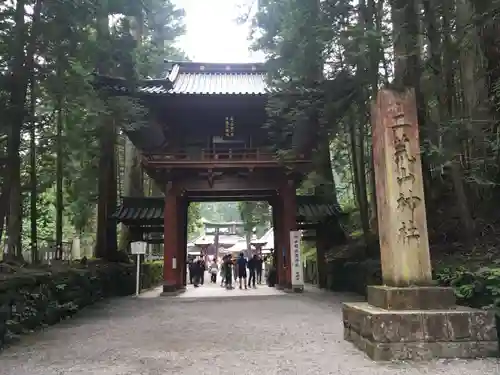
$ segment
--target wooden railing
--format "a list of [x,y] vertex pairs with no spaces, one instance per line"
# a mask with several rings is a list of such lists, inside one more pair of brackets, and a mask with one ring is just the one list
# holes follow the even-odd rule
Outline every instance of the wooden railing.
[[146,160],[152,162],[178,162],[182,163],[189,162],[208,162],[215,163],[219,161],[224,162],[228,162],[232,161],[236,162],[255,161],[273,161],[277,159],[274,153],[257,149],[232,149],[221,151],[206,150],[202,149],[201,150],[192,152],[178,152],[158,154],[151,154],[145,155]]

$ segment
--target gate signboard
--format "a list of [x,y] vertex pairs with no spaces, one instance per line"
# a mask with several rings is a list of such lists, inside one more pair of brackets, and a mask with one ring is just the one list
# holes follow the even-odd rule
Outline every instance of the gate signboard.
[[293,289],[303,289],[304,285],[303,270],[301,255],[301,231],[290,231],[291,269],[291,276],[292,278],[291,283]]
[[129,245],[131,245],[131,252],[132,254],[136,254],[136,296],[138,296],[140,292],[140,269],[141,271],[140,265],[141,255],[142,255],[146,254],[147,246],[147,242],[138,241],[137,242],[133,242]]

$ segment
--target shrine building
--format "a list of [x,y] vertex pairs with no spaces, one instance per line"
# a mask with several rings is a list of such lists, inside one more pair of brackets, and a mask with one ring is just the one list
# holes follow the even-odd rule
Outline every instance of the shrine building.
[[[142,154],[142,167],[163,191],[163,197],[123,197],[121,204],[113,218],[129,227],[135,240],[149,240],[153,238],[164,242],[164,293],[184,290],[186,283],[187,208],[190,202],[219,201],[268,201],[273,208],[274,258],[278,273],[278,285],[283,288],[291,287],[290,231],[298,229],[312,230],[329,220],[335,219],[339,211],[338,207],[317,197],[296,197],[296,190],[305,175],[311,171],[312,163],[308,155],[285,160],[277,158],[276,135],[271,136],[265,125],[267,117],[266,107],[269,97],[265,67],[261,64],[208,64],[192,62],[171,62],[165,79],[141,80],[135,89],[130,89],[122,78],[98,77],[100,88],[111,95],[134,96],[149,110],[149,118],[146,124],[134,129],[125,129],[127,136]],[[282,136],[280,148],[293,149],[293,135]]]

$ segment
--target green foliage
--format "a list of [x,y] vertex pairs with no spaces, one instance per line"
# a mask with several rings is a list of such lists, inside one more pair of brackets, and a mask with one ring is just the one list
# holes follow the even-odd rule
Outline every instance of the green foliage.
[[[78,264],[60,269],[20,269],[3,265],[0,274],[0,349],[6,343],[19,335],[47,325],[53,324],[70,317],[83,308],[104,298],[129,295],[135,293],[135,266],[131,264],[106,263],[92,262],[85,266]],[[141,285],[144,290],[158,285],[163,278],[163,262],[151,262],[142,265],[142,274]]]
[[242,202],[238,202],[238,206],[240,214],[241,219],[245,225],[244,229],[246,233],[252,233],[255,228],[257,235],[263,235],[263,233],[270,225],[272,221],[271,207],[268,202],[262,201],[244,201]]
[[446,267],[438,271],[436,275],[437,279],[441,285],[453,287],[459,304],[478,308],[485,307],[496,307],[500,308],[500,267],[484,267],[474,271],[461,266],[455,269]]
[[240,215],[238,207],[238,202],[205,202],[200,204],[200,214],[202,218],[210,222],[216,222],[220,223],[227,222],[240,221]]
[[307,262],[316,262],[317,260],[317,254],[316,247],[311,242],[305,241],[302,240],[301,244],[302,258]]
[[[476,308],[500,308],[500,268],[495,265],[491,267],[485,267],[475,270],[462,266],[458,267],[443,266],[436,270],[434,277],[440,286],[453,287],[459,305],[469,306]],[[382,285],[381,263],[379,259],[358,259],[359,257],[330,260],[327,265],[328,288],[337,291],[343,291],[354,292],[365,295],[367,285]]]
[[151,261],[153,262],[148,262],[141,264],[141,288],[146,289],[160,285],[163,280],[163,261]]
[[[29,88],[26,103],[24,124],[15,124],[16,129],[21,129],[21,183],[23,195],[23,248],[29,244],[29,205],[30,169],[28,153],[36,152],[37,227],[40,246],[45,246],[45,239],[51,239],[55,236],[56,132],[56,115],[62,100],[63,124],[62,138],[63,150],[63,237],[67,242],[76,234],[90,239],[95,235],[100,151],[99,142],[104,126],[109,126],[110,114],[118,126],[140,127],[144,120],[145,110],[137,100],[127,99],[104,101],[92,85],[93,73],[105,66],[108,74],[130,78],[163,77],[165,69],[163,60],[185,58],[184,54],[174,46],[176,38],[184,33],[183,12],[169,0],[116,0],[105,2],[91,0],[87,1],[67,1],[43,2],[38,30],[33,31],[33,1],[26,2],[25,26],[19,36],[16,32],[14,14],[15,2],[5,3],[0,12],[0,49],[2,57],[0,63],[3,73],[0,79],[0,101],[7,112],[11,87],[6,80],[10,76],[17,46],[28,50],[30,44],[36,43],[35,69],[24,72],[27,78],[34,74],[34,92]],[[35,150],[28,150],[28,129],[32,122],[35,127]],[[142,28],[142,40],[138,44],[129,32],[135,27]],[[100,35],[103,18],[109,18],[110,22],[105,22],[105,29],[109,25],[109,35]],[[0,139],[10,132],[3,124],[0,128]],[[0,144],[0,155],[5,156],[6,141]],[[34,113],[29,110],[30,99],[35,100]],[[130,16],[136,17],[142,25],[132,24]],[[5,186],[6,178],[0,174],[1,182]]]
[[202,228],[201,213],[201,208],[200,203],[193,202],[189,204],[188,211],[188,240],[194,236],[198,235]]

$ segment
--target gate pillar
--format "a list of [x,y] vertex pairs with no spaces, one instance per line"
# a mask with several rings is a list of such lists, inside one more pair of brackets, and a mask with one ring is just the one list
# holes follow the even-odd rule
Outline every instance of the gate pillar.
[[178,212],[179,200],[175,190],[170,182],[166,190],[165,197],[164,220],[164,263],[163,274],[164,278],[163,285],[163,293],[171,293],[176,292],[179,284],[180,284],[179,279],[180,274],[178,270],[179,265],[178,256],[179,230]]
[[273,223],[274,250],[273,255],[273,263],[276,269],[276,287],[280,287],[283,279],[284,281],[283,268],[283,256],[282,233],[282,227],[283,207],[281,198],[278,193],[278,196],[273,201],[272,207]]
[[290,232],[296,230],[296,192],[294,182],[295,181],[289,180],[280,188],[280,197],[281,197],[283,212],[282,210],[281,226],[280,230],[282,234],[281,236],[282,266],[283,270],[282,272],[283,278],[280,284],[286,288],[292,288],[292,283],[291,266],[292,252],[290,240]]
[[177,218],[178,222],[177,228],[178,232],[177,255],[177,260],[178,282],[177,288],[181,290],[185,289],[186,283],[186,267],[187,247],[186,249],[187,241],[187,207],[188,203],[184,197],[179,197],[177,206],[178,214]]

